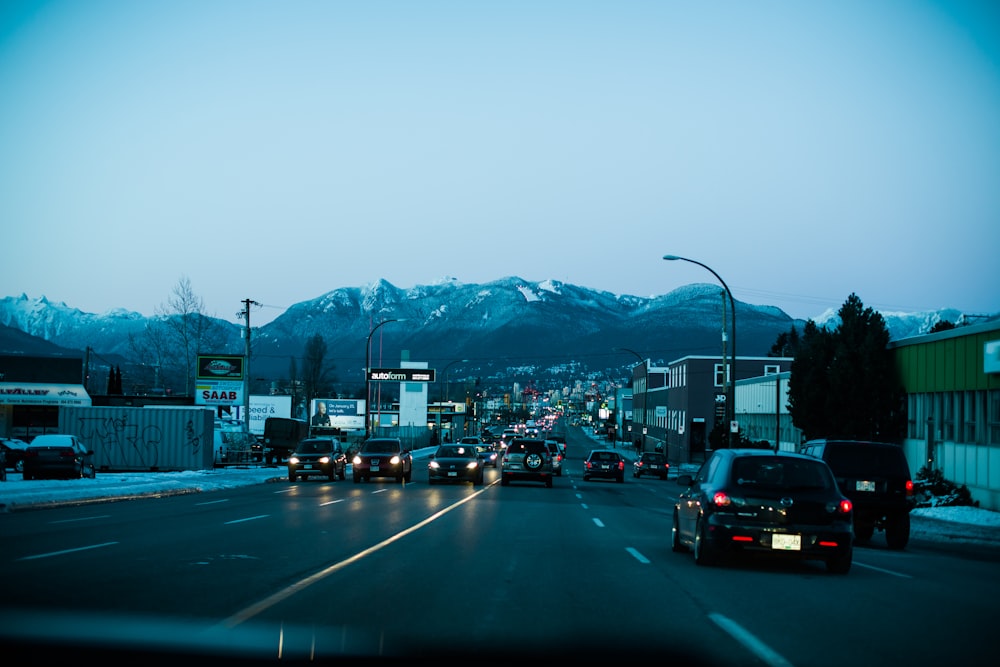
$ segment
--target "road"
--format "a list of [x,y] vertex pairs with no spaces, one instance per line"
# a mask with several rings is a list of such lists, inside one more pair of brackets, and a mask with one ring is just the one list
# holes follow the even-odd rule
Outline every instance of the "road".
[[[581,481],[582,459],[594,442],[576,429],[568,437],[569,459],[552,489],[528,481],[501,488],[495,470],[488,469],[485,486],[429,486],[418,462],[411,484],[334,482],[274,483],[210,493],[2,514],[3,627],[42,627],[21,642],[52,652],[51,634],[66,637],[77,626],[114,643],[124,631],[156,648],[165,640],[222,640],[229,649],[286,659],[331,656],[433,655],[441,659],[545,655],[569,657],[669,656],[693,665],[983,664],[993,646],[994,602],[1000,594],[997,560],[915,541],[903,552],[888,551],[878,542],[856,549],[854,567],[847,576],[829,575],[821,563],[728,562],[710,569],[696,566],[691,555],[670,552],[670,509],[679,489],[673,480]],[[72,621],[53,624],[51,615],[66,612]]]

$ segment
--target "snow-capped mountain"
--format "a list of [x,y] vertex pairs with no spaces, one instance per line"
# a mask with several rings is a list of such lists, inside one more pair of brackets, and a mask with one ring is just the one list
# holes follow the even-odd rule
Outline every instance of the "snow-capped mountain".
[[[395,367],[403,354],[437,367],[457,359],[469,359],[465,371],[485,376],[514,367],[535,370],[572,363],[584,369],[620,368],[636,361],[626,349],[661,364],[689,355],[713,355],[721,353],[722,305],[717,284],[696,283],[655,297],[624,296],[555,281],[530,282],[512,275],[486,284],[465,284],[451,279],[403,290],[383,280],[361,287],[342,287],[294,305],[268,324],[252,331],[254,375],[281,377],[288,373],[290,358],[301,358],[306,341],[317,333],[322,336],[337,374],[345,378],[362,374],[371,328],[388,319],[396,320],[372,339],[372,350],[380,355],[372,364]],[[68,350],[91,350],[104,358],[132,359],[151,319],[122,309],[96,316],[45,298],[22,296],[0,299],[0,324]],[[741,356],[765,356],[779,335],[804,324],[776,307],[737,302],[736,353]],[[956,322],[962,313],[948,309],[934,312],[884,315],[893,340],[926,332],[941,319]],[[241,325],[216,319],[212,353],[243,354],[244,346]],[[0,352],[18,352],[10,346],[24,347],[24,338],[12,344],[10,334],[0,339]],[[836,326],[835,310],[815,320],[820,325]]]

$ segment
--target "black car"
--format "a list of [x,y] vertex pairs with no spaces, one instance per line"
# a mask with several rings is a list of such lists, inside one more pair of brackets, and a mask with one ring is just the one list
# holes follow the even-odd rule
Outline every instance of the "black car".
[[800,447],[801,452],[824,460],[833,472],[840,489],[854,503],[854,534],[858,541],[864,542],[871,539],[876,529],[885,532],[887,548],[897,550],[905,548],[910,536],[910,511],[916,506],[914,488],[905,454],[900,445],[879,442],[829,439],[831,440],[809,440]]
[[15,438],[0,438],[0,452],[3,452],[5,461],[5,468],[9,468],[17,472],[23,472],[23,458],[28,445],[25,441]]
[[96,474],[93,451],[88,449],[76,436],[65,434],[44,434],[35,437],[25,451],[23,462],[23,479],[28,480],[48,478],[94,478]]
[[305,479],[311,476],[324,476],[330,481],[346,479],[346,468],[347,458],[339,439],[330,437],[316,437],[302,440],[287,460],[288,480],[293,483],[298,479]]
[[659,452],[643,452],[638,458],[633,461],[633,476],[639,478],[643,475],[654,475],[663,480],[668,479],[669,469],[669,464],[664,454]]
[[583,480],[588,481],[594,478],[613,479],[620,483],[624,481],[624,459],[617,451],[601,449],[591,450],[583,464]]
[[376,437],[366,440],[352,460],[352,468],[353,480],[356,483],[380,477],[394,478],[397,482],[409,482],[412,477],[412,455],[410,451],[405,449],[400,438],[388,437]]
[[483,485],[484,479],[484,466],[482,457],[478,450],[477,445],[459,443],[439,446],[435,453],[431,455],[428,465],[428,482],[432,485],[439,483],[458,482],[471,482],[473,486]]
[[679,475],[678,482],[684,489],[674,505],[671,536],[671,547],[676,553],[693,549],[696,564],[713,564],[722,553],[753,553],[807,560],[822,560],[831,573],[848,573],[852,562],[852,502],[840,492],[831,470],[822,460],[800,454],[756,449],[721,449],[712,453],[695,476]]
[[507,486],[512,481],[534,481],[544,483],[546,487],[552,488],[554,473],[552,455],[545,441],[537,438],[519,437],[514,437],[509,442],[503,453],[501,461],[501,486]]

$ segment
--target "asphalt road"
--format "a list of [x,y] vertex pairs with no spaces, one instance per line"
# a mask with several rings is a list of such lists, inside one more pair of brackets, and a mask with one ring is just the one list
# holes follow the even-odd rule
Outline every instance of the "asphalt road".
[[222,647],[228,657],[306,658],[416,656],[467,662],[496,657],[582,659],[645,657],[709,665],[980,664],[993,646],[993,605],[1000,591],[996,559],[978,559],[957,546],[930,548],[918,541],[900,553],[876,544],[856,549],[854,567],[848,576],[829,575],[821,563],[729,562],[710,568],[696,566],[690,554],[674,554],[669,547],[670,508],[679,488],[672,480],[581,481],[582,458],[594,442],[579,432],[571,434],[565,472],[550,489],[530,481],[500,487],[495,470],[488,470],[486,486],[428,486],[418,466],[411,484],[338,482],[274,483],[208,493],[10,513],[0,517],[0,561],[4,574],[0,635],[6,645],[60,659],[59,642],[77,633],[97,641],[105,659],[109,648],[137,640],[145,651],[179,645],[197,658]]

